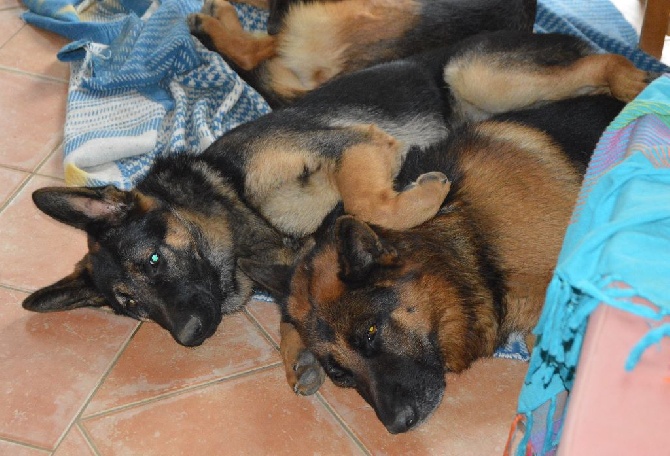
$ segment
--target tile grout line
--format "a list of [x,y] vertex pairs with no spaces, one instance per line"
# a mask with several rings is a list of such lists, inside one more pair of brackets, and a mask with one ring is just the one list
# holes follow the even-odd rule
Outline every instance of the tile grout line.
[[70,80],[47,75],[36,73],[31,72],[3,65],[0,65],[0,71],[4,71],[18,75],[29,76],[45,81],[52,82],[56,82],[68,85]]
[[33,444],[0,436],[0,442],[4,441],[13,444],[18,445],[22,447],[46,452],[47,454],[51,454],[52,450],[47,449]]
[[259,321],[247,309],[248,304],[244,306],[243,312],[250,321],[262,334],[265,338],[275,349],[275,350],[279,351],[280,349],[279,345],[275,342],[269,333]]
[[24,171],[27,175],[19,184],[15,189],[7,198],[5,202],[0,203],[0,214],[2,214],[5,210],[15,199],[18,195],[27,185],[29,181],[33,178],[34,174],[28,171]]
[[46,161],[50,159],[63,143],[61,140],[43,159],[39,161],[32,171],[28,171],[3,165],[2,166],[3,168],[26,173],[27,175],[20,183],[13,192],[9,195],[4,203],[0,204],[0,214],[11,204],[18,195],[27,185],[32,178],[36,176],[50,178],[63,181],[64,180],[53,176],[39,174],[37,171]]
[[78,418],[80,423],[93,419],[107,416],[122,411],[162,401],[162,400],[205,389],[213,385],[220,383],[224,383],[246,377],[283,366],[281,360],[273,363],[248,370],[227,376],[207,381],[202,383],[184,387],[160,394],[153,397],[132,402],[114,407],[83,417]]
[[[9,37],[6,40],[0,47],[0,49],[3,49],[18,33],[26,27],[27,23],[24,21],[23,25],[15,32]],[[17,9],[21,9],[21,7],[19,6],[14,6],[12,7],[0,8],[0,12],[11,11],[9,10]]]
[[320,392],[316,392],[316,396],[319,401],[326,409],[335,419],[349,437],[359,448],[366,456],[371,456],[371,453],[351,428],[337,412],[333,408],[330,404]]
[[41,160],[36,165],[31,173],[32,174],[37,176],[46,177],[62,181],[64,181],[64,178],[62,178],[45,174],[41,174],[39,171],[40,168],[57,153],[60,147],[63,146],[64,148],[64,137],[63,140],[59,141],[51,151]]
[[76,421],[75,426],[78,428],[87,444],[95,456],[102,456],[96,445],[92,437],[88,432],[88,430],[84,427],[80,421]]
[[119,359],[125,351],[137,332],[141,326],[141,322],[139,322],[118,351],[97,383],[95,387],[91,390],[82,404],[78,412],[60,436],[54,448],[54,451],[60,446],[62,442],[72,429],[81,419],[82,415],[92,399],[105,381],[109,376],[114,367],[117,363]]

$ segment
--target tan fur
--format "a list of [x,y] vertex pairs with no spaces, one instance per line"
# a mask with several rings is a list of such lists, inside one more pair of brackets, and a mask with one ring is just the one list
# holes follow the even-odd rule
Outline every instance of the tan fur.
[[378,128],[371,126],[367,127],[368,141],[355,145],[343,152],[335,177],[336,183],[346,212],[370,223],[394,229],[405,229],[420,224],[435,215],[451,186],[442,173],[434,173],[420,177],[414,187],[402,192],[396,192],[393,188],[393,181],[400,168],[402,159],[401,146],[398,141]]
[[[507,158],[494,163],[480,158],[476,152],[463,154],[462,166],[471,171],[464,178],[462,186],[469,199],[476,202],[482,216],[480,222],[497,235],[497,249],[501,257],[504,269],[508,272],[508,328],[525,331],[532,329],[540,313],[547,284],[550,279],[580,184],[581,178],[548,137],[538,131],[507,123],[487,122],[479,126],[478,131],[492,141],[491,147]],[[491,192],[491,188],[506,189],[500,192]]]
[[[468,318],[463,312],[463,308],[458,304],[461,299],[453,288],[445,287],[443,279],[436,273],[427,273],[419,281],[405,284],[400,287],[401,302],[411,305],[415,310],[412,314],[404,311],[405,306],[400,306],[392,315],[393,319],[408,328],[426,334],[436,327],[440,336],[442,355],[446,368],[453,372],[460,372],[467,368],[474,358],[492,355],[496,347],[498,326],[495,315],[489,306],[483,306],[477,310],[477,339],[468,338],[469,324]],[[483,295],[482,300],[492,299],[487,295]],[[430,296],[427,291],[439,294]],[[419,357],[420,353],[413,355]]]
[[401,36],[413,27],[418,18],[419,4],[412,0],[343,0],[331,3],[298,4],[293,6],[290,14],[286,16],[287,23],[278,36],[277,57],[267,62],[267,76],[273,91],[287,98],[296,97],[317,87],[340,73],[348,72],[368,66],[370,62],[394,57],[389,49],[387,56],[379,55],[380,47],[373,47],[375,43]]
[[[646,85],[646,73],[638,69],[624,57],[612,54],[589,55],[566,67],[551,67],[551,71],[530,71],[523,66],[502,68],[491,55],[484,55],[466,59],[457,59],[449,63],[444,70],[444,77],[459,101],[461,109],[467,114],[476,116],[506,112],[525,107],[532,106],[541,101],[555,101],[588,94],[609,93],[623,101],[631,101]],[[502,96],[491,96],[492,92]]]
[[217,50],[243,69],[249,71],[255,68],[262,62],[275,56],[277,52],[276,38],[265,34],[253,34],[245,31],[240,22],[235,9],[229,2],[221,0],[210,2],[214,16],[202,14],[197,15],[201,23],[200,28],[208,34]]
[[[289,233],[310,233],[316,230],[321,221],[340,199],[333,177],[334,161],[314,154],[289,138],[274,138],[273,140],[258,144],[258,149],[249,160],[245,182],[251,203],[281,231]],[[299,179],[306,169],[311,173],[306,181]]]

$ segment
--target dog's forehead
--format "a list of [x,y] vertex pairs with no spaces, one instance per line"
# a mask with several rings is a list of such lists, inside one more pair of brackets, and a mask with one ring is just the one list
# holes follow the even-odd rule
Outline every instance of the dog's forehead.
[[363,326],[379,319],[381,314],[388,314],[397,306],[398,296],[391,282],[352,287],[340,279],[338,258],[335,246],[327,245],[304,260],[296,270],[290,301],[293,306],[293,311],[301,315],[303,321],[310,320],[312,326],[319,329],[318,333],[329,333],[323,328],[328,328],[337,334],[348,333],[359,330]]

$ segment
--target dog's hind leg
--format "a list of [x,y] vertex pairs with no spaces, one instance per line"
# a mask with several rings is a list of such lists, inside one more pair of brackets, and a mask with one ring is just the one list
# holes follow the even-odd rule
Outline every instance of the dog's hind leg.
[[209,43],[205,45],[212,46],[220,54],[245,71],[251,71],[264,61],[275,56],[277,47],[275,37],[264,34],[255,35],[244,30],[235,9],[227,0],[206,0],[201,13],[189,15],[187,21],[192,34]]
[[291,324],[283,321],[280,325],[280,334],[281,338],[280,347],[280,351],[284,364],[288,384],[296,394],[309,395],[314,394],[325,380],[325,372],[312,352],[307,349],[295,327]]
[[556,101],[581,95],[598,94],[609,94],[623,101],[630,101],[648,85],[648,73],[638,69],[624,56],[613,54],[595,54],[577,38],[559,35],[519,35],[517,41],[509,40],[501,44],[483,40],[476,46],[464,49],[444,67],[444,77],[457,103],[457,109],[468,118],[485,118],[491,115],[528,107],[547,101]]
[[366,222],[392,229],[407,229],[418,225],[431,218],[437,213],[450,189],[450,184],[445,175],[439,172],[433,172],[420,175],[416,182],[400,192],[393,190],[393,182],[401,166],[402,160],[401,144],[394,138],[375,126],[370,125],[360,128],[367,131],[368,139],[345,150],[340,160],[335,179],[346,212]]

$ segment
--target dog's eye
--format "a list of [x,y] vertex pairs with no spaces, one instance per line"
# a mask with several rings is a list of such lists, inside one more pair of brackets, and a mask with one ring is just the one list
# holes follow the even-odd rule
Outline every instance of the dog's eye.
[[161,258],[159,254],[155,252],[153,253],[152,253],[149,259],[149,265],[153,267],[158,267],[158,266],[160,263]]
[[162,262],[163,264],[163,259],[158,252],[153,252],[149,257],[147,261],[146,266],[147,273],[153,276],[157,274],[161,268]]
[[377,327],[375,324],[371,324],[373,325],[370,325],[367,331],[367,340],[369,344],[372,344],[378,331]]
[[322,364],[326,373],[331,379],[335,384],[341,387],[355,387],[355,381],[352,372],[340,366],[330,355],[327,360],[324,362]]

